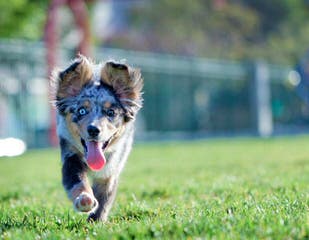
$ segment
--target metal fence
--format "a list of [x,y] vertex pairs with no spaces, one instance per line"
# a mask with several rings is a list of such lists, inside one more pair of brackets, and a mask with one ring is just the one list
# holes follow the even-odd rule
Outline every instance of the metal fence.
[[[115,49],[96,48],[95,59],[100,61],[112,58],[117,60],[124,59],[133,66],[140,67],[145,78],[144,99],[144,107],[139,115],[138,122],[138,137],[142,139],[157,138],[174,138],[201,137],[221,135],[258,134],[266,136],[273,134],[289,132],[306,132],[309,128],[309,108],[298,95],[297,88],[298,83],[294,73],[290,67],[272,65],[261,62],[241,62],[184,57],[171,55],[137,52]],[[26,141],[29,146],[33,147],[48,146],[48,130],[50,122],[48,96],[48,82],[46,78],[45,50],[42,43],[1,40],[0,45],[0,138],[11,136],[20,138]],[[74,57],[70,49],[61,49],[60,54],[60,67]]]

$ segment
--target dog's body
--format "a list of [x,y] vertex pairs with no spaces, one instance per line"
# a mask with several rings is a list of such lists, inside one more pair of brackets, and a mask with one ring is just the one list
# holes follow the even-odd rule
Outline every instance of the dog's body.
[[[130,67],[126,65],[110,61],[103,64],[95,65],[81,55],[65,70],[56,74],[53,79],[55,96],[55,102],[57,109],[57,130],[60,142],[62,162],[62,182],[77,211],[89,213],[89,220],[106,220],[116,194],[118,179],[129,154],[133,142],[134,124],[134,118],[141,106],[142,102],[141,91],[144,84],[139,70]],[[87,173],[92,173],[93,183],[92,188],[87,177]]]

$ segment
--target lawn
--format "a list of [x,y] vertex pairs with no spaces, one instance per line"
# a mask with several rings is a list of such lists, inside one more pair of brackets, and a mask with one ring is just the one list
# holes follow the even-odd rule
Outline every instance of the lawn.
[[209,140],[203,141],[136,144],[121,178],[117,198],[107,223],[87,223],[86,216],[73,211],[61,185],[59,150],[32,150],[20,157],[0,159],[0,238],[7,239],[145,239],[153,238],[170,239],[210,239],[309,239],[309,137],[299,135],[298,137],[266,139],[253,139],[245,138]]

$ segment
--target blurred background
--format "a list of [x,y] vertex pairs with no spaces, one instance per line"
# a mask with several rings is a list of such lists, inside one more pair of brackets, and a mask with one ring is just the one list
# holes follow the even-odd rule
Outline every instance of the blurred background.
[[138,116],[137,139],[141,141],[153,140],[190,139],[221,136],[255,136],[266,137],[275,135],[305,133],[309,131],[309,0],[194,0],[190,1],[168,0],[95,0],[90,1],[74,0],[11,0],[0,2],[0,140],[0,155],[9,155],[4,152],[12,146],[5,139],[20,139],[30,148],[48,147],[56,144],[55,135],[55,114],[50,108],[48,78],[53,67],[63,68],[80,52],[98,61],[113,59],[126,59],[129,64],[141,68],[145,79],[144,98],[144,107]]

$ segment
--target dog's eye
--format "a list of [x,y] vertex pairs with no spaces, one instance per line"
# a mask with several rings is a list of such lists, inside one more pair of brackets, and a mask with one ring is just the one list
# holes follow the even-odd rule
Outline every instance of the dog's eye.
[[108,109],[106,112],[107,116],[112,118],[113,117],[115,116],[115,111],[112,109]]
[[78,111],[79,115],[83,116],[84,115],[87,113],[86,109],[83,107],[81,107]]

